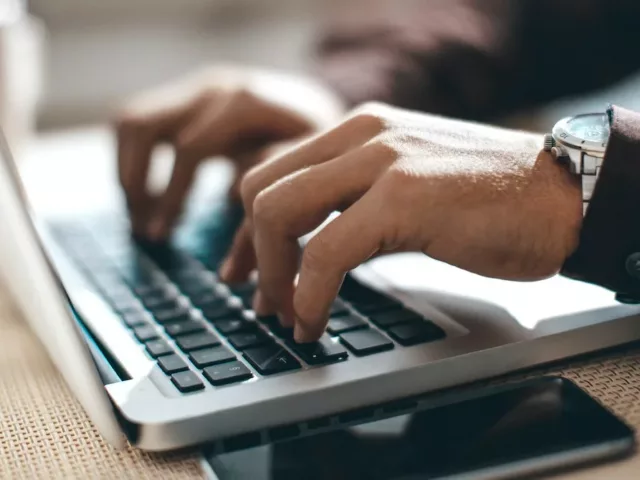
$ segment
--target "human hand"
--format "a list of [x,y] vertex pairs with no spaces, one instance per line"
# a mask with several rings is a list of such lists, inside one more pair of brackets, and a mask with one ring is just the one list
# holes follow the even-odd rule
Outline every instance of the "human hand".
[[[295,139],[308,134],[335,121],[342,112],[341,105],[334,95],[320,85],[303,77],[247,68],[216,67],[136,98],[122,109],[115,122],[117,131],[119,179],[124,191],[131,217],[134,232],[153,240],[160,240],[166,237],[180,212],[199,165],[204,159],[214,156],[225,156],[234,162],[236,169],[236,186],[246,170],[260,161],[274,144]],[[153,148],[161,143],[169,143],[175,150],[175,159],[171,177],[165,191],[159,195],[152,195],[147,189],[147,179]]]
[[[260,285],[253,305],[258,314],[280,313],[282,323],[294,327],[296,341],[313,341],[323,334],[331,304],[346,273],[373,256],[391,252],[420,251],[431,257],[481,275],[512,280],[536,280],[555,274],[577,245],[582,216],[580,182],[549,155],[540,150],[541,138],[537,135],[415,113],[375,104],[355,110],[341,125],[302,144],[299,148],[253,168],[240,185],[247,217],[221,270],[222,280],[239,281],[257,265]],[[320,226],[334,210],[343,212],[308,241],[300,260],[299,238]]]

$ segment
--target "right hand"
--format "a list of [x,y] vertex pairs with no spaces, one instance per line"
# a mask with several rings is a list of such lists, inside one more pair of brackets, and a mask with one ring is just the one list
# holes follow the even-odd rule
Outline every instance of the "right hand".
[[[294,326],[294,339],[299,342],[315,341],[321,336],[328,321],[331,304],[338,293],[346,273],[376,255],[401,252],[421,252],[437,260],[483,276],[519,281],[538,280],[557,273],[577,245],[583,218],[580,181],[548,153],[539,151],[542,139],[539,135],[450,119],[379,105],[369,105],[355,110],[341,124],[281,156],[255,167],[243,180],[241,189],[246,218],[219,273],[223,282],[245,281],[250,271],[257,267],[259,287],[252,307],[259,316],[278,313],[284,326]],[[301,251],[298,239],[312,232],[313,236]],[[343,212],[326,224],[327,218],[335,211]]]
[[[342,107],[334,95],[317,83],[302,77],[253,69],[211,68],[202,73],[140,96],[125,106],[116,119],[119,178],[124,191],[130,213],[133,232],[154,241],[164,240],[179,216],[198,167],[203,160],[215,156],[223,156],[233,161],[236,168],[236,187],[246,171],[265,157],[264,151],[278,142],[290,141],[309,134],[334,122],[342,114]],[[153,148],[161,143],[168,143],[174,148],[175,156],[172,174],[166,190],[162,194],[154,196],[147,191],[147,179]]]

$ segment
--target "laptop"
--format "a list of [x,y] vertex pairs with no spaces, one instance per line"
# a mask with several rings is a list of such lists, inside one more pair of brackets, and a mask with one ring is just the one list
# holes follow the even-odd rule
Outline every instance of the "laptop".
[[126,440],[143,450],[164,451],[213,441],[253,437],[267,438],[269,430],[296,423],[306,429],[327,428],[364,406],[382,404],[419,393],[435,391],[640,339],[640,306],[618,304],[607,290],[558,277],[529,284],[483,278],[413,253],[379,258],[351,272],[334,304],[326,335],[315,345],[297,345],[273,317],[258,318],[250,308],[254,284],[224,285],[215,273],[241,217],[241,209],[227,200],[223,178],[229,179],[229,172],[214,165],[203,169],[198,185],[182,222],[168,245],[150,245],[131,241],[121,199],[95,211],[85,205],[91,192],[117,188],[106,180],[103,166],[111,163],[106,135],[98,140],[104,159],[87,164],[91,152],[79,146],[66,152],[44,149],[51,161],[23,171],[21,180],[4,140],[0,147],[1,270],[26,318],[68,384],[106,440],[118,447]]

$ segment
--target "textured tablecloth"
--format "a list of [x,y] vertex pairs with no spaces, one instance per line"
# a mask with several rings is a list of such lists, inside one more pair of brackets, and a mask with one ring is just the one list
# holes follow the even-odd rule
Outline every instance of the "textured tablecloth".
[[0,292],[0,479],[170,479],[203,479],[195,453],[165,454],[148,454],[130,447],[120,451],[111,448],[101,437],[69,390],[37,340],[11,302]]
[[[104,442],[68,389],[41,347],[11,302],[0,292],[0,479],[27,478],[95,478],[178,479],[203,477],[195,453],[165,454],[148,454],[130,447],[121,451],[114,450]],[[640,427],[640,345],[636,344],[587,359],[576,360],[562,367],[554,366],[517,376],[531,377],[547,373],[561,375],[573,380],[636,428]],[[571,474],[566,478],[579,479],[640,479],[640,455],[623,462]],[[488,383],[501,383],[506,379],[497,379]]]

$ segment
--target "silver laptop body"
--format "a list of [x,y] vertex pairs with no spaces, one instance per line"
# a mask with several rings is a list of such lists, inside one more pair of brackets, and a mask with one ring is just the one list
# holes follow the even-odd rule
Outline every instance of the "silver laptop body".
[[[485,279],[413,253],[378,259],[351,272],[354,280],[401,303],[403,311],[413,312],[433,323],[445,336],[407,347],[347,301],[346,308],[392,344],[391,349],[360,356],[346,346],[347,360],[313,367],[261,322],[256,326],[270,341],[288,350],[300,368],[275,374],[262,374],[198,308],[192,308],[193,318],[248,370],[252,378],[215,387],[178,345],[178,337],[169,336],[163,325],[152,323],[154,329],[203,384],[203,389],[183,394],[111,305],[79,260],[58,235],[70,225],[77,225],[101,242],[109,238],[107,220],[122,207],[115,192],[108,200],[102,192],[115,191],[108,136],[100,134],[95,148],[74,156],[72,149],[55,162],[28,163],[20,170],[31,200],[28,208],[7,147],[3,143],[0,167],[0,201],[3,274],[29,322],[79,401],[104,435],[113,445],[122,445],[125,432],[130,442],[144,450],[162,451],[257,432],[263,440],[270,427],[308,421],[335,425],[339,413],[420,393],[429,392],[546,363],[640,339],[639,306],[618,305],[609,291],[558,277],[530,284]],[[224,203],[228,170],[214,163],[203,173],[184,226],[197,223],[205,207]],[[230,306],[240,307],[241,301],[211,273],[206,273],[213,292],[227,298]],[[101,196],[102,207],[93,208],[89,193]],[[242,321],[257,321],[246,307],[241,312]],[[185,306],[192,306],[186,296],[179,296]],[[331,340],[342,346],[339,335]]]

